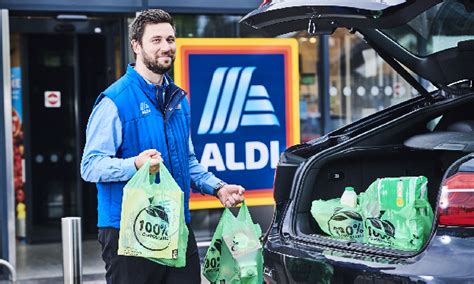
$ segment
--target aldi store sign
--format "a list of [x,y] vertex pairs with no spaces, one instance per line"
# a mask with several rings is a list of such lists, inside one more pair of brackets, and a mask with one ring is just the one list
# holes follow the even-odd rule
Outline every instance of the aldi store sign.
[[[274,172],[281,152],[286,148],[299,142],[299,117],[298,100],[299,96],[298,57],[297,42],[293,39],[178,39],[177,44],[177,59],[175,65],[175,82],[188,91],[191,108],[192,134],[196,155],[201,164],[220,178],[229,183],[240,184],[246,188],[245,196],[248,205],[261,205],[272,204],[272,191]],[[214,197],[206,196],[193,192],[191,196],[191,209],[212,208],[220,204]]]

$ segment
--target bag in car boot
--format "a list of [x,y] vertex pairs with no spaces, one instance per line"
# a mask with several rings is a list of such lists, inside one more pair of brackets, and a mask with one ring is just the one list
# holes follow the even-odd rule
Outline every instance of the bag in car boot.
[[411,177],[389,178],[378,179],[370,185],[365,193],[360,194],[360,201],[362,212],[364,219],[364,242],[371,244],[405,250],[419,250],[423,245],[429,236],[433,218],[433,212],[431,207],[427,200],[427,179],[423,176],[418,177]]
[[368,218],[375,217],[380,217],[380,212],[382,211],[391,210],[398,211],[407,206],[412,206],[417,198],[418,199],[427,200],[427,178],[423,176],[416,177],[397,177],[379,178],[371,184],[367,190],[359,196],[360,203],[363,211],[363,215]]
[[363,221],[359,206],[355,208],[342,205],[339,198],[327,200],[328,201],[320,200],[316,200],[312,202],[311,213],[321,229],[327,234],[339,239],[351,240],[359,242],[363,242],[364,236]]

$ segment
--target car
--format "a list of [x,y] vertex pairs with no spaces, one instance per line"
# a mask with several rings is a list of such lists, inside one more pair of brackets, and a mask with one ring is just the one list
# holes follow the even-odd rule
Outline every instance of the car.
[[[355,1],[333,0],[265,0],[259,7],[242,18],[241,25],[269,36],[276,36],[304,30],[311,34],[332,34],[337,28],[344,28],[358,35],[365,41],[418,92],[417,96],[379,111],[308,142],[289,147],[282,154],[275,172],[274,185],[275,210],[272,222],[263,239],[264,275],[265,283],[474,283],[474,28],[474,1],[464,0],[431,1],[375,0]],[[328,200],[341,197],[346,186],[352,186],[360,196],[378,178],[423,176],[427,178],[427,199],[434,213],[429,225],[425,242],[415,251],[333,237],[325,233],[310,212],[314,200]],[[428,82],[435,87],[428,92]]]

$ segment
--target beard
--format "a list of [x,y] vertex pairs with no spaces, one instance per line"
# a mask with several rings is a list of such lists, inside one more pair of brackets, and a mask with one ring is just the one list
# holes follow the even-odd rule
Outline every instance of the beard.
[[170,53],[171,61],[169,64],[165,65],[161,64],[158,60],[149,55],[145,52],[143,50],[142,56],[144,65],[151,71],[156,74],[160,74],[161,75],[165,73],[170,70],[175,60],[175,55]]

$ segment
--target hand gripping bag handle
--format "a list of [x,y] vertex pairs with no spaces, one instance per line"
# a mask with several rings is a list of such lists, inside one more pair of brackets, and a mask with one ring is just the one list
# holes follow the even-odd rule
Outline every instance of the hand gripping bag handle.
[[[138,188],[143,189],[145,192],[147,196],[153,196],[155,193],[153,186],[155,179],[155,175],[151,175],[149,174],[150,168],[150,160],[152,159],[148,159],[138,170],[133,176],[127,183],[124,187],[130,190],[132,190]],[[128,190],[124,190],[124,195],[126,195]]]

